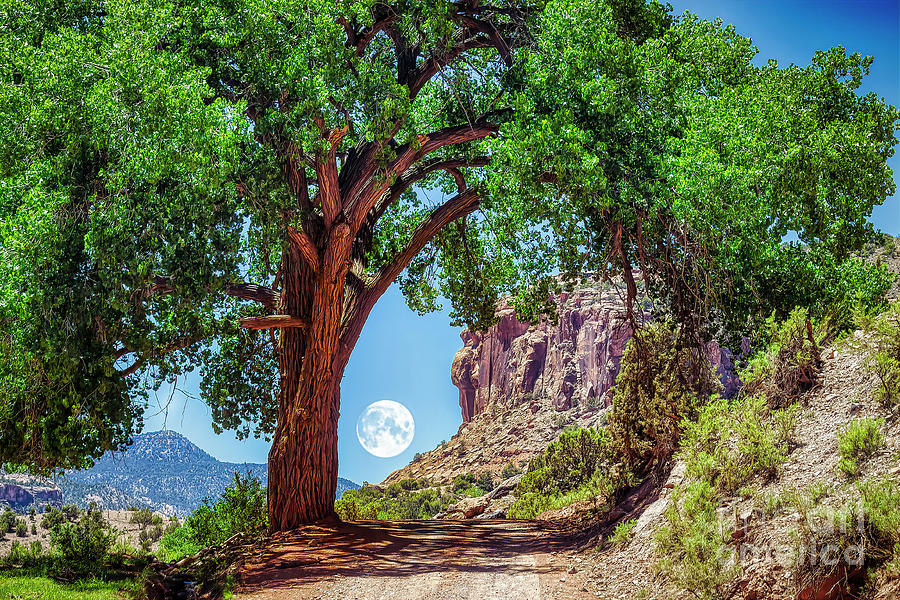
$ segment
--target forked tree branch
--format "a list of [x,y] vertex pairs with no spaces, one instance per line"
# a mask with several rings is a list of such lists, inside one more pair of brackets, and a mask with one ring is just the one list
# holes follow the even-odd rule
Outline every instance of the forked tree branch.
[[377,301],[413,259],[430,241],[438,232],[449,224],[477,209],[480,197],[479,193],[474,189],[469,189],[448,200],[437,208],[416,227],[407,245],[395,255],[391,261],[383,266],[358,296],[353,306],[343,317],[343,330],[339,351],[342,359],[348,357],[358,338],[371,310]]

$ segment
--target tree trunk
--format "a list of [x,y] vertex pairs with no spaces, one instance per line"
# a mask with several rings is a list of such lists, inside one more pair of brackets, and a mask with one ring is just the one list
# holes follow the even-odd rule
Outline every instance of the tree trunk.
[[306,321],[306,328],[287,327],[280,330],[278,349],[281,379],[278,421],[269,458],[268,489],[268,508],[271,532],[288,530],[333,514],[338,466],[337,437],[340,397],[339,385],[347,361],[339,351],[340,328],[349,245],[349,231],[346,225],[337,225],[329,234],[322,262],[316,270],[304,259],[296,245],[290,245],[281,259],[283,290],[278,312]]
[[302,524],[314,522],[332,514],[334,509],[338,462],[337,455],[337,430],[339,398],[339,389],[337,385],[329,384],[320,389],[300,389],[299,403],[304,407],[292,421],[279,422],[269,457],[268,492],[268,507],[271,531],[281,531],[295,528]]

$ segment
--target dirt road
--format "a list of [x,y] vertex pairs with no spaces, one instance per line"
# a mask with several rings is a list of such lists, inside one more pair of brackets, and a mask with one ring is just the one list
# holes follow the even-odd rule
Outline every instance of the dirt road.
[[554,558],[559,551],[568,547],[569,543],[563,533],[538,523],[518,521],[428,521],[378,522],[372,521],[308,527],[273,538],[244,568],[236,597],[242,600],[495,600],[542,600],[587,597],[586,591],[566,586],[566,573]]

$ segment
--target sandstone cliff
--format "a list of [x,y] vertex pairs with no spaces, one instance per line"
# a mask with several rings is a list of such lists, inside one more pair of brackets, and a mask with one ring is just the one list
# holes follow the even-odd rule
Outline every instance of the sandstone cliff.
[[[505,302],[498,307],[499,323],[485,332],[464,331],[461,335],[464,346],[456,355],[451,368],[451,380],[459,389],[459,400],[463,422],[467,423],[493,403],[506,404],[528,402],[536,409],[540,404],[534,400],[544,398],[559,412],[580,405],[610,406],[613,386],[626,345],[632,334],[632,328],[626,320],[623,301],[624,291],[597,281],[553,297],[558,317],[557,324],[545,319],[535,325],[519,321],[512,306]],[[707,348],[709,358],[718,371],[726,395],[732,395],[740,386],[729,352],[712,343]]]
[[40,507],[48,504],[60,505],[63,501],[61,490],[52,482],[45,479],[24,474],[8,474],[4,472],[0,474],[0,504],[8,506],[19,512],[33,506]]

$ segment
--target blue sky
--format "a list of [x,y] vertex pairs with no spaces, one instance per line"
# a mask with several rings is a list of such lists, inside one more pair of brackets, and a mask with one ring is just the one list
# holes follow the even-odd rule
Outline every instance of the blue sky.
[[[409,310],[395,286],[385,295],[373,311],[344,375],[339,430],[339,474],[356,482],[379,482],[391,471],[408,463],[414,453],[432,449],[443,439],[449,439],[461,424],[457,391],[450,382],[449,371],[452,358],[461,345],[459,329],[450,327],[446,312],[420,317]],[[897,0],[681,0],[671,2],[677,15],[688,9],[704,18],[719,18],[736,26],[738,33],[752,38],[759,51],[757,59],[761,65],[773,57],[784,67],[791,63],[807,64],[816,50],[839,46],[875,57],[870,76],[864,83],[864,91],[874,91],[896,107],[900,103],[900,4]],[[189,393],[197,388],[195,379],[181,384],[188,394],[163,392],[156,403],[152,402],[145,419],[145,432],[165,428],[178,430],[216,458],[234,462],[266,462],[269,444],[260,440],[237,441],[231,433],[217,435],[211,430],[209,409]],[[411,410],[417,426],[411,447],[393,459],[374,458],[361,447],[355,436],[356,419],[367,405],[378,400],[396,400]],[[876,226],[893,235],[900,235],[900,197],[896,194],[872,213]],[[894,156],[889,163],[900,183],[900,156]],[[168,411],[161,412],[160,405],[168,405]]]

